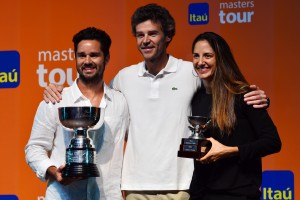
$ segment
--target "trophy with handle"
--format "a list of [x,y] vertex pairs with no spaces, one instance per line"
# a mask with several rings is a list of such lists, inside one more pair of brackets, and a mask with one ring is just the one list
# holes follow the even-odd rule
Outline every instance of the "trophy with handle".
[[203,133],[205,132],[210,124],[211,120],[210,118],[201,116],[188,116],[188,120],[192,127],[189,128],[192,130],[192,135],[188,138],[182,138],[182,140],[179,151],[178,152],[178,157],[193,158],[200,158],[204,156],[210,149],[212,145],[210,141],[206,139]]
[[58,108],[59,115],[59,119],[62,125],[67,128],[73,129],[75,133],[73,138],[72,138],[68,147],[66,150],[66,165],[62,172],[63,177],[79,177],[83,178],[90,177],[100,177],[99,172],[97,167],[95,163],[96,155],[95,149],[93,145],[93,141],[89,138],[87,133],[88,129],[96,125],[100,118],[101,109],[97,107],[90,107],[62,107]]

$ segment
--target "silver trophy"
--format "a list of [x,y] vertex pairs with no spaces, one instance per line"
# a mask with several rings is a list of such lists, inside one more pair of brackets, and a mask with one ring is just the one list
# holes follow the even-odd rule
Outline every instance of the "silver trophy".
[[69,146],[66,150],[66,165],[61,174],[65,177],[100,177],[99,172],[95,163],[96,156],[96,152],[91,139],[89,138],[87,133],[88,129],[96,125],[100,118],[100,114],[101,110],[97,107],[58,107],[59,119],[62,125],[67,128],[73,129],[75,133],[73,138],[71,140]]
[[189,126],[190,130],[192,130],[192,135],[188,138],[183,138],[180,146],[180,150],[178,152],[178,157],[193,158],[200,158],[202,157],[210,150],[211,146],[211,142],[205,138],[204,134],[203,134],[207,129],[209,126],[211,121],[210,118],[201,116],[188,116],[188,120],[191,125],[192,126]]

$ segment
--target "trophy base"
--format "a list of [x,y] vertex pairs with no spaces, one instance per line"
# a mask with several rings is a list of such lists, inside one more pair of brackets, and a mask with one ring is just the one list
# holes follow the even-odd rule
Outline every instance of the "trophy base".
[[182,139],[182,142],[180,146],[180,151],[179,149],[177,157],[192,158],[200,158],[206,155],[209,150],[211,149],[211,145],[212,145],[210,141],[205,139],[197,139],[189,138],[186,138]]
[[91,177],[99,177],[100,175],[97,167],[95,164],[77,163],[73,163],[69,164],[66,164],[65,168],[63,169],[62,176],[65,177],[80,177],[84,178]]

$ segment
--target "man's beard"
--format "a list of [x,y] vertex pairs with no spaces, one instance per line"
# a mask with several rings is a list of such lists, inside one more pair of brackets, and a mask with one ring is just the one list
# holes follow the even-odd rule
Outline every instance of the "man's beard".
[[99,72],[98,72],[94,75],[90,77],[86,77],[81,73],[79,73],[79,78],[84,84],[91,85],[96,85],[103,80],[103,76],[104,68],[103,71]]

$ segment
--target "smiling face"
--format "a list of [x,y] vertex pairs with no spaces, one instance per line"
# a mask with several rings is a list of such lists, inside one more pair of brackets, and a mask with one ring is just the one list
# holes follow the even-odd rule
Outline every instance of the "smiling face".
[[196,71],[198,75],[202,80],[207,81],[211,81],[214,75],[214,73],[216,69],[216,56],[214,51],[210,45],[206,40],[199,40],[195,45],[193,51],[193,64]]
[[106,63],[108,62],[109,56],[105,59],[102,51],[100,42],[96,40],[83,40],[78,43],[78,46],[76,54],[76,64],[80,79],[81,80],[85,83],[97,83],[101,81],[102,80],[105,67]]
[[136,39],[139,51],[140,51],[146,61],[152,62],[163,57],[166,53],[167,44],[171,39],[164,34],[160,26],[160,24],[156,23],[154,23],[150,20],[148,20],[138,24],[136,27]]

